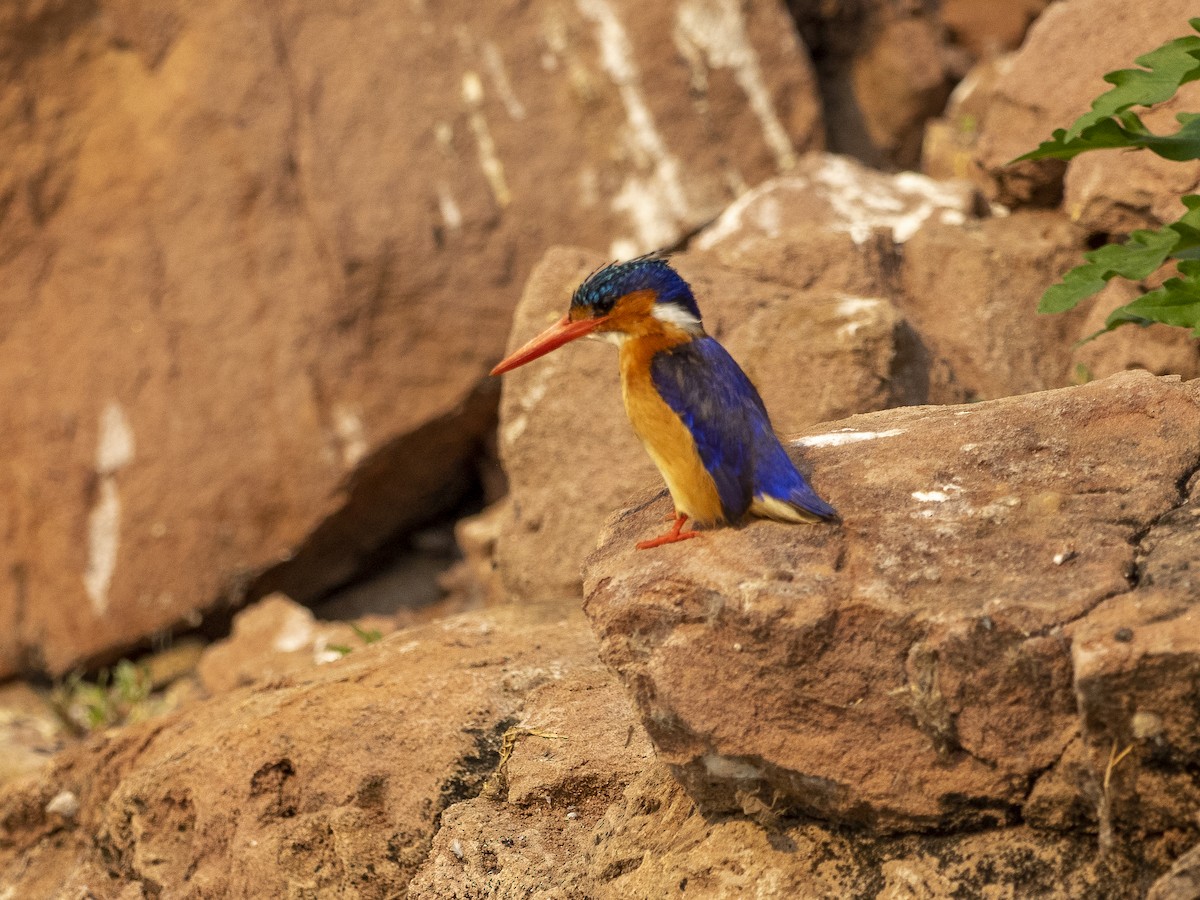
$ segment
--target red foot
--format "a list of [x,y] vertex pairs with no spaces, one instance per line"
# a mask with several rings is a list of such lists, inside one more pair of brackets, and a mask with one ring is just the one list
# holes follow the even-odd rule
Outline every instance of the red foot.
[[674,518],[674,524],[668,532],[655,539],[638,542],[635,547],[640,550],[650,549],[667,544],[685,540],[699,536],[699,531],[680,531],[688,518],[686,514],[678,513]]

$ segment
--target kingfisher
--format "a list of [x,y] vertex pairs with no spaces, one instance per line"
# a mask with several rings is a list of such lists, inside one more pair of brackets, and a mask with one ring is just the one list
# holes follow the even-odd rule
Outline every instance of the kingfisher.
[[748,514],[791,523],[837,521],[836,509],[819,497],[791,461],[775,433],[760,395],[736,361],[703,327],[699,308],[688,283],[662,258],[654,255],[606,265],[587,277],[573,294],[567,315],[496,365],[490,374],[504,374],[583,336],[610,340],[618,345],[623,401],[630,423],[665,480],[675,508],[673,524],[665,534],[636,544],[640,550],[698,537],[698,531],[683,529],[688,520],[703,527],[740,523]]

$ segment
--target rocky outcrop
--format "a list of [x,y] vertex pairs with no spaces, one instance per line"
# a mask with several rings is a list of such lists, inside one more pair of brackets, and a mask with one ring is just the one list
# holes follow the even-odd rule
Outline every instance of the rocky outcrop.
[[[749,797],[770,807],[882,830],[993,826],[1020,819],[1040,779],[1052,777],[1080,734],[1088,782],[1082,796],[1060,798],[1064,807],[1082,806],[1109,828],[1154,830],[1154,796],[1195,804],[1170,774],[1197,763],[1192,714],[1161,678],[1191,685],[1200,653],[1189,611],[1194,592],[1155,585],[1153,571],[1178,572],[1179,560],[1196,555],[1195,535],[1170,524],[1187,513],[1188,480],[1200,466],[1200,395],[1195,384],[1130,373],[1081,387],[967,406],[888,411],[852,418],[794,443],[815,485],[842,512],[843,525],[799,528],[758,521],[654,554],[633,551],[634,540],[652,530],[668,501],[645,502],[614,519],[586,570],[586,610],[601,640],[601,655],[620,674],[659,753],[705,810],[742,810]],[[1127,756],[1128,782],[1106,773],[1113,745]],[[1162,810],[1163,820],[1180,821],[1179,808]]]
[[620,255],[673,243],[715,215],[745,186],[791,166],[799,152],[822,145],[821,117],[810,64],[781,5],[684,1],[665,3],[395,4],[373,0],[330,9],[252,7],[230,0],[201,4],[64,3],[10,2],[0,14],[0,77],[7,89],[0,113],[0,393],[9,398],[0,434],[0,524],[0,678],[21,669],[57,673],[195,617],[221,599],[239,598],[249,578],[286,560],[257,590],[279,589],[303,601],[342,581],[382,539],[453,507],[471,481],[470,458],[494,422],[495,391],[484,375],[500,354],[520,285],[540,252],[553,241],[573,241]]
[[442,814],[451,804],[475,795],[498,764],[506,732],[522,719],[524,698],[541,685],[598,668],[592,639],[580,617],[557,610],[512,609],[442,621],[355,649],[340,661],[260,682],[160,719],[94,737],[56,757],[51,766],[0,795],[0,890],[14,897],[153,895],[276,896],[356,890],[363,898],[400,895],[425,856]]
[[[1111,88],[1101,77],[1110,71],[1135,67],[1134,58],[1188,32],[1187,21],[1197,10],[1189,0],[1170,0],[1131,8],[1118,0],[1070,0],[1050,6],[1031,28],[1024,44],[986,77],[968,80],[947,115],[952,131],[973,138],[973,176],[990,197],[1006,205],[1056,205],[1063,196],[1064,172],[1066,177],[1065,209],[1073,219],[1096,232],[1123,232],[1177,219],[1184,211],[1176,199],[1200,184],[1200,164],[1169,162],[1149,153],[1087,153],[1065,165],[1054,160],[1008,166],[1014,158],[1034,148],[1057,128],[1066,128],[1089,109],[1093,99]],[[1174,113],[1195,109],[1200,93],[1193,84],[1185,88],[1175,104],[1150,113],[1145,121],[1154,131],[1175,131]],[[1047,90],[1047,72],[1053,72],[1053,89]]]

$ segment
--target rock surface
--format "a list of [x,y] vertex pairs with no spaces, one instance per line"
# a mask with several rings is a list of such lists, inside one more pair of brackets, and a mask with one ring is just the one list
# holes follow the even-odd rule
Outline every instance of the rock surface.
[[1079,262],[1085,249],[1083,232],[1056,212],[1019,211],[1010,216],[968,221],[961,225],[929,221],[906,242],[900,271],[901,287],[897,304],[931,356],[929,398],[941,402],[997,398],[1070,384],[1074,361],[1071,345],[1083,332],[1086,309],[1050,316],[1036,314],[1037,302],[1046,287]]
[[362,897],[397,897],[424,859],[441,814],[450,804],[474,795],[497,764],[504,733],[521,719],[524,698],[540,685],[597,667],[593,641],[580,617],[558,609],[510,610],[475,614],[408,631],[355,651],[343,660],[241,689],[152,722],[96,736],[56,757],[47,769],[0,796],[0,892],[15,897],[82,896],[289,896],[355,892]]
[[[618,671],[658,752],[706,811],[740,810],[749,795],[774,808],[882,830],[994,825],[1019,818],[1036,779],[1058,762],[1082,726],[1075,698],[1091,677],[1072,654],[1073,635],[1123,597],[1123,609],[1159,588],[1138,584],[1136,563],[1186,499],[1187,480],[1200,466],[1200,388],[1132,372],[1085,386],[960,407],[894,410],[854,417],[797,445],[817,489],[840,509],[843,525],[799,528],[758,521],[654,553],[633,551],[634,542],[652,531],[667,501],[647,502],[613,520],[585,572],[586,610],[601,641],[601,656]],[[1149,705],[1157,717],[1174,717],[1179,730],[1162,730],[1176,765],[1194,765],[1200,758],[1185,737],[1190,721],[1180,701],[1160,688]],[[1109,813],[1121,828],[1141,828],[1120,781],[1112,783]],[[1096,725],[1082,719],[1085,742],[1134,733],[1126,718]],[[1189,643],[1167,667],[1189,677],[1198,655]],[[1152,630],[1144,656],[1130,655],[1127,666],[1140,671],[1161,653]],[[1092,759],[1094,784],[1105,776]]]
[[448,808],[428,856],[408,888],[411,900],[482,900],[486,898],[530,898],[550,900],[752,896],[776,900],[800,898],[985,896],[1003,886],[1020,885],[1022,897],[1100,896],[1115,898],[1140,896],[1149,868],[1136,869],[1120,853],[1099,854],[1093,835],[1040,830],[1022,825],[963,834],[882,836],[844,831],[821,823],[782,818],[767,805],[747,796],[745,815],[705,816],[649,751],[647,739],[609,673],[599,670],[579,673],[541,687],[526,700],[526,720],[542,727],[517,742],[506,766],[509,787]]
[[395,629],[390,621],[376,616],[352,625],[346,622],[318,622],[311,611],[281,594],[273,594],[240,611],[234,618],[231,635],[207,648],[197,666],[197,674],[204,689],[211,694],[220,694],[255,682],[276,680],[311,667],[336,661],[367,644],[367,637],[373,642]]
[[824,106],[830,148],[878,168],[911,168],[916,162],[925,121],[939,113],[952,83],[969,62],[962,52],[951,47],[936,13],[936,4],[891,0],[866,0],[821,4],[798,0],[789,0],[788,4],[816,66]]
[[8,3],[0,15],[0,217],[0,390],[6,397],[0,452],[12,464],[0,469],[0,678],[21,669],[57,673],[194,617],[223,598],[238,598],[250,577],[284,560],[291,562],[262,585],[305,601],[346,577],[381,540],[452,506],[471,481],[470,458],[494,421],[495,388],[480,382],[500,354],[519,284],[551,241],[571,240],[620,254],[672,243],[713,216],[742,188],[790,166],[798,153],[823,143],[819,106],[809,62],[781,5],[690,0],[648,5],[621,0],[481,4],[401,4],[372,0],[327,9],[246,7],[234,1],[156,4],[152,13],[118,0],[80,5],[53,1]]
[[[1135,67],[1134,58],[1188,32],[1187,20],[1197,12],[1191,0],[1170,0],[1131,7],[1119,0],[1069,0],[1049,6],[1034,24],[1020,50],[1005,61],[979,106],[982,116],[973,128],[977,133],[975,177],[990,197],[1008,205],[1055,205],[1062,196],[1064,170],[1070,187],[1066,211],[1094,230],[1119,231],[1167,215],[1172,222],[1183,210],[1168,212],[1175,187],[1200,183],[1200,163],[1171,163],[1148,153],[1088,153],[1065,166],[1056,160],[1007,166],[1012,159],[1034,148],[1057,128],[1065,128],[1090,109],[1091,101],[1112,87],[1101,78],[1108,71]],[[1165,110],[1153,115],[1154,128],[1175,131],[1173,117]],[[1194,109],[1199,93],[1192,84],[1181,108]],[[1047,72],[1054,72],[1054,89],[1047,90]]]

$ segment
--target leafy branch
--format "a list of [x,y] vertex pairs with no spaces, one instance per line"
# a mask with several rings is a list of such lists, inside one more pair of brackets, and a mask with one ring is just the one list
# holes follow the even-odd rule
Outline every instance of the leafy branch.
[[[1200,338],[1200,194],[1181,197],[1187,211],[1179,220],[1159,229],[1136,230],[1124,244],[1110,244],[1084,255],[1087,262],[1069,271],[1060,283],[1050,286],[1040,300],[1039,313],[1064,312],[1101,290],[1113,276],[1141,282],[1170,260],[1175,260],[1179,277],[1168,278],[1162,286],[1111,312],[1103,328],[1085,341],[1130,322],[1144,326],[1159,323],[1189,328]],[[1114,87],[1094,100],[1091,110],[1066,129],[1056,129],[1050,139],[1012,162],[1052,158],[1068,160],[1083,152],[1100,149],[1146,149],[1166,159],[1180,162],[1200,159],[1200,113],[1178,113],[1179,130],[1172,134],[1155,134],[1147,128],[1132,107],[1147,107],[1170,100],[1182,85],[1200,80],[1200,36],[1187,36],[1173,40],[1135,60],[1142,69],[1122,69],[1103,76]],[[1193,30],[1200,32],[1200,17],[1189,20]]]
[[[1091,111],[1082,116],[1068,129],[1056,129],[1050,139],[1014,161],[1054,158],[1067,160],[1085,151],[1100,149],[1147,149],[1169,160],[1182,161],[1200,159],[1200,114],[1180,113],[1176,117],[1182,127],[1174,134],[1160,135],[1150,132],[1131,108],[1135,106],[1147,107],[1170,100],[1181,86],[1200,79],[1200,36],[1187,36],[1170,41],[1159,48],[1135,59],[1144,69],[1125,69],[1107,73],[1103,79],[1116,86],[1093,101]],[[1200,17],[1188,21],[1193,29],[1200,33]]]

